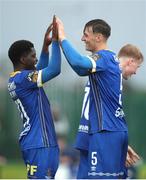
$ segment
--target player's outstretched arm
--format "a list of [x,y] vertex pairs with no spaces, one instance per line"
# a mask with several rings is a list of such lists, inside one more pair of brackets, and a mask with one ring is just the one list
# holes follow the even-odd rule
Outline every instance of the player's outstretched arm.
[[48,66],[44,69],[42,71],[42,83],[44,83],[48,81],[56,76],[60,74],[61,70],[61,56],[59,43],[58,39],[58,35],[56,21],[55,16],[53,19],[52,39],[52,55],[49,62]]
[[74,48],[73,47],[70,42],[66,39],[64,31],[64,27],[62,21],[58,18],[56,18],[58,30],[58,37],[61,44],[62,49],[65,56],[68,62],[76,73],[80,75],[89,75],[89,70],[91,70],[93,66],[92,62],[91,61],[88,57],[84,56],[83,56]]
[[53,41],[52,44],[52,55],[49,62],[48,66],[44,69],[42,71],[42,83],[44,83],[50,80],[60,74],[61,70],[61,56],[59,42],[57,41]]
[[38,62],[37,67],[36,66],[37,70],[38,70],[42,69],[48,66],[49,56],[49,47],[52,41],[52,37],[50,37],[50,34],[52,30],[53,26],[52,22],[47,29],[45,33],[43,44],[41,53],[40,58]]
[[79,53],[78,52],[71,44],[68,40],[64,40],[61,42],[61,46],[64,54],[68,62],[72,68],[77,74],[82,76],[83,75],[89,75],[89,73],[93,66],[91,61],[90,60],[87,56],[84,56]]

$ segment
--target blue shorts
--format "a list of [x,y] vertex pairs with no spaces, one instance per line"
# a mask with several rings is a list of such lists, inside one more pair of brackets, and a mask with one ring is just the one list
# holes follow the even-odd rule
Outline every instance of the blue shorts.
[[88,179],[88,151],[86,150],[80,150],[80,159],[79,166],[77,174],[77,179]]
[[89,134],[84,132],[78,132],[76,137],[75,148],[79,150],[88,150],[89,146]]
[[118,132],[119,131],[114,132],[106,131],[102,131],[102,132],[90,135],[89,142],[89,148],[88,161],[89,165],[88,174],[88,179],[123,179],[127,178],[127,168],[125,167],[125,163],[127,154],[128,142],[128,134],[126,131],[122,131]]
[[56,147],[42,148],[30,149],[22,151],[24,161],[26,165],[27,169],[27,177],[30,179],[51,179],[55,177],[56,172],[58,168],[59,160],[59,149],[57,145]]

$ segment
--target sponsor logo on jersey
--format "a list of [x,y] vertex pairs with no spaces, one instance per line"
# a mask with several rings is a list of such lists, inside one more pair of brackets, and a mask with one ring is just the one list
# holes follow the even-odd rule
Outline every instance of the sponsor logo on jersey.
[[10,83],[8,83],[8,90],[10,94],[10,96],[13,98],[11,99],[15,99],[17,96],[15,91],[16,87],[15,82],[13,81]]
[[88,133],[89,129],[90,128],[86,125],[79,125],[78,131],[81,132],[83,132]]
[[11,91],[15,90],[16,88],[15,82],[13,81],[10,83],[8,83],[8,90]]
[[118,117],[123,118],[125,115],[123,110],[119,107],[118,107],[115,113],[115,116]]

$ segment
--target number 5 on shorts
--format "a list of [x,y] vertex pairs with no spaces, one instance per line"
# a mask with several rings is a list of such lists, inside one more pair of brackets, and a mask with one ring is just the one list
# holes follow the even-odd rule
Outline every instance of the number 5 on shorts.
[[97,163],[97,152],[92,152],[91,157],[91,163],[92,165],[96,165]]

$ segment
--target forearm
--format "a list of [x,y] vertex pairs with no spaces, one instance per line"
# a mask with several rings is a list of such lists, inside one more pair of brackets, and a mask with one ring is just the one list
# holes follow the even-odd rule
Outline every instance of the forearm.
[[48,81],[53,78],[59,74],[60,74],[61,68],[61,56],[60,49],[58,41],[53,41],[52,46],[52,55],[48,65],[45,69],[42,70],[42,83],[44,83]]
[[46,53],[42,51],[38,62],[36,68],[38,70],[43,69],[48,66],[49,57],[49,53]]
[[92,69],[93,65],[92,67],[92,63],[88,57],[84,56],[83,56],[75,50],[69,42],[70,41],[64,40],[61,42],[61,46],[63,50],[65,56],[67,60],[73,69],[74,67],[77,68],[81,68],[87,70],[88,70]]
[[45,39],[42,47],[42,52],[47,53],[49,53],[49,49],[48,45],[45,41]]

